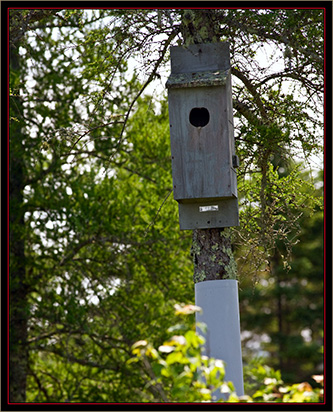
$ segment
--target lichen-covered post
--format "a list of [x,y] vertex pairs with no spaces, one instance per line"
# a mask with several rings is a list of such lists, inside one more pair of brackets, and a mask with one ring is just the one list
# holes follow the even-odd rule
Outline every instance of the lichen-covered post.
[[194,268],[194,282],[196,283],[209,280],[228,279],[237,279],[237,266],[233,254],[231,242],[231,229],[216,229],[209,229],[209,237],[206,230],[194,230],[191,250],[191,254],[193,258]]

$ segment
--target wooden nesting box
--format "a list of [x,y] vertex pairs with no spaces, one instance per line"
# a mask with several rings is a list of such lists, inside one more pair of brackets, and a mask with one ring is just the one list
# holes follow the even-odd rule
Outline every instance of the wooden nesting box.
[[211,44],[197,44],[186,47],[171,47],[171,74],[166,84],[168,91],[173,187],[174,198],[179,204],[180,229],[213,228],[235,226],[239,225],[237,193],[236,167],[238,167],[238,159],[235,154],[229,47],[229,43],[215,43]]

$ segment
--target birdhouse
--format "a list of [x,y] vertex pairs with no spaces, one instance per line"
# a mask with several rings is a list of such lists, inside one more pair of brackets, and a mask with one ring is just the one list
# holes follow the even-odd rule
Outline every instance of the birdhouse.
[[238,166],[238,158],[235,153],[231,85],[229,43],[210,43],[176,47],[171,47],[171,73],[166,84],[168,91],[173,186],[174,199],[179,203],[179,215],[180,229],[215,228],[235,226],[239,225],[236,170]]

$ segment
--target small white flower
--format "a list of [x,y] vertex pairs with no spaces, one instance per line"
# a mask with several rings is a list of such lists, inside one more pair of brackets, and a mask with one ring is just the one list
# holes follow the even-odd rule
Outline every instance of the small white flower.
[[229,393],[230,391],[230,389],[226,383],[223,383],[220,388],[220,391],[223,393]]
[[172,352],[175,348],[174,346],[164,345],[160,345],[162,346],[159,346],[158,350],[161,352],[168,353]]
[[224,366],[222,361],[218,359],[216,360],[215,361],[215,366],[219,368],[223,368]]
[[274,378],[265,378],[264,383],[266,385],[272,384],[276,384],[277,382],[278,381]]

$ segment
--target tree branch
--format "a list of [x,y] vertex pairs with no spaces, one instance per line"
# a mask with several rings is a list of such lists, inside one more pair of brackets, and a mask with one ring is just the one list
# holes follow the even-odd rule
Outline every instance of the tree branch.
[[229,26],[234,26],[242,31],[251,35],[255,35],[262,38],[276,41],[294,49],[297,50],[304,55],[311,58],[314,61],[323,65],[323,57],[313,51],[303,47],[298,43],[291,39],[281,34],[277,34],[270,30],[270,31],[264,29],[258,28],[251,26],[251,27],[243,23],[238,20],[228,18],[227,22]]
[[254,100],[257,105],[260,112],[262,118],[266,121],[268,121],[266,110],[258,92],[257,91],[257,87],[253,85],[249,79],[245,76],[246,75],[235,68],[233,66],[231,69],[231,73],[237,77],[242,81],[254,98]]
[[235,99],[233,99],[233,107],[253,125],[259,127],[264,125],[265,124],[261,119],[257,117],[253,111],[249,108],[249,106]]
[[[156,62],[152,71],[147,80],[142,87],[137,95],[136,95],[131,103],[129,108],[125,116],[124,123],[115,149],[115,153],[116,153],[123,139],[123,136],[127,122],[129,118],[131,112],[136,102],[142,94],[147,87],[155,77],[158,69],[160,65],[163,60],[166,53],[171,42],[176,36],[178,33],[177,31],[173,31],[165,42],[164,47],[159,58]],[[114,156],[115,155],[112,155],[110,161],[111,161]]]
[[72,363],[77,363],[81,365],[99,369],[102,370],[108,370],[112,371],[119,372],[119,366],[113,366],[102,364],[85,359],[79,358],[73,355],[68,353],[64,354],[62,350],[52,347],[38,347],[38,350],[46,352],[52,353],[66,359],[68,361]]
[[169,402],[169,400],[166,395],[161,384],[157,382],[157,379],[149,362],[145,355],[142,360],[143,361],[144,369],[152,380],[154,384],[149,385],[149,389],[155,397],[157,393],[158,394],[164,402]]
[[56,14],[60,11],[57,9],[54,10],[50,9],[44,10],[37,9],[39,10],[30,10],[27,14],[23,14],[25,10],[11,10],[9,17],[9,33],[10,43],[14,45],[20,41],[27,31],[31,29],[29,25],[30,24]]

